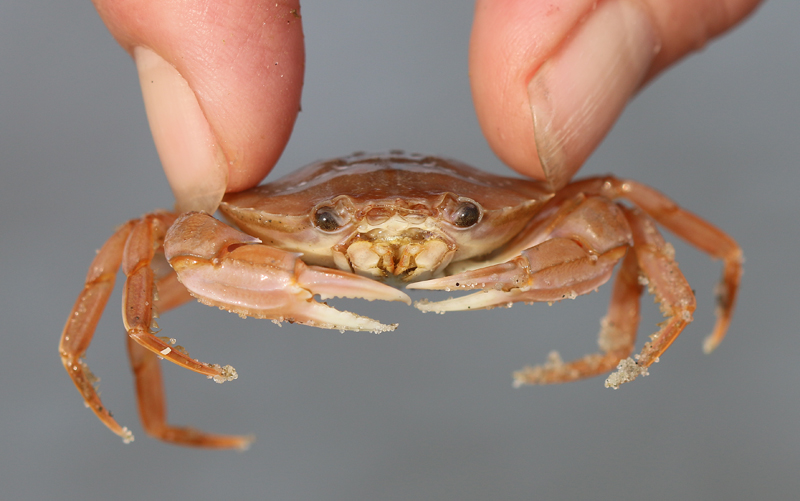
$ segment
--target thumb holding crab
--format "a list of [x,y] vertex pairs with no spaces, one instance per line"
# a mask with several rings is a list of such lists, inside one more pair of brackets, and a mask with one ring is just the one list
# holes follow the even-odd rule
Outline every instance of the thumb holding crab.
[[[510,167],[529,176],[548,179],[555,189],[564,186],[610,129],[631,97],[648,81],[675,62],[738,23],[758,5],[761,0],[549,0],[477,0],[470,49],[470,77],[478,119],[492,149]],[[177,202],[177,210],[215,210],[223,194],[253,187],[272,169],[286,145],[299,110],[304,68],[303,36],[298,0],[262,3],[251,0],[214,1],[94,0],[95,6],[114,37],[136,59],[145,105],[159,155]]]
[[555,190],[566,184],[609,131],[629,100],[647,82],[675,62],[741,21],[761,2],[756,0],[573,0],[556,2],[540,0],[477,0],[470,47],[470,75],[475,106],[482,129],[495,153],[508,165],[520,173],[548,180]]
[[149,123],[162,164],[175,196],[177,211],[200,210],[213,212],[226,191],[239,191],[257,185],[274,166],[287,143],[299,109],[304,67],[303,37],[298,1],[258,2],[251,0],[220,2],[209,0],[164,1],[160,0],[94,0],[95,7],[115,38],[136,62]]

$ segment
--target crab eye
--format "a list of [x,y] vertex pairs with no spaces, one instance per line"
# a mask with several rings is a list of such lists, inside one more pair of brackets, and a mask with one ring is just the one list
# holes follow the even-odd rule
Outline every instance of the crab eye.
[[323,231],[331,232],[339,229],[341,225],[337,213],[333,207],[320,207],[315,211],[314,218],[314,225],[318,228]]
[[481,214],[480,210],[473,202],[465,202],[459,206],[453,214],[453,223],[460,228],[466,228],[474,225],[479,221]]

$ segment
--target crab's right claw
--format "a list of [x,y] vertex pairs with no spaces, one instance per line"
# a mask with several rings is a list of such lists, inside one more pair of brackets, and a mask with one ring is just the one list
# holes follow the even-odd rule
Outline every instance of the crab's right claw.
[[323,298],[344,297],[410,302],[408,295],[391,287],[354,274],[305,264],[298,254],[259,244],[257,239],[236,230],[203,213],[187,213],[180,217],[167,234],[164,245],[165,255],[177,273],[180,281],[200,302],[246,316],[299,323],[313,326],[343,330],[382,332],[395,329],[397,325],[386,325],[372,319],[336,309],[314,300],[314,294]]
[[297,288],[291,287],[295,295],[294,312],[293,321],[324,328],[379,332],[394,330],[398,324],[386,325],[369,318],[346,311],[340,311],[323,303],[314,301],[311,295],[319,295],[322,300],[334,297],[345,297],[371,300],[399,301],[411,305],[411,300],[405,293],[382,283],[344,271],[315,266],[307,266],[298,257],[295,269],[295,281]]

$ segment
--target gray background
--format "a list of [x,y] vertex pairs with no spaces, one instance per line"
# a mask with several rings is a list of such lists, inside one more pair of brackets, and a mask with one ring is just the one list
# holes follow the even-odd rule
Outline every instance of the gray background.
[[[790,499],[800,491],[800,366],[798,283],[800,152],[797,83],[800,79],[799,3],[772,1],[742,26],[658,79],[633,102],[611,134],[586,164],[582,175],[611,172],[650,184],[734,235],[748,258],[738,310],[726,342],[710,357],[699,349],[713,322],[713,291],[720,267],[697,251],[676,243],[680,265],[699,295],[696,320],[646,377],[615,391],[603,388],[603,378],[553,387],[512,388],[510,373],[558,348],[566,358],[592,351],[609,290],[553,306],[522,306],[482,313],[423,314],[402,305],[344,301],[338,305],[401,325],[397,332],[380,335],[332,332],[252,320],[193,304],[164,317],[162,327],[200,358],[237,366],[241,379],[223,386],[165,364],[171,420],[222,432],[257,434],[258,440],[247,453],[192,450],[165,445],[145,436],[138,423],[116,292],[88,355],[108,406],[138,437],[126,446],[85,409],[57,356],[58,337],[94,252],[120,222],[173,202],[148,132],[133,64],[108,34],[89,2],[29,1],[0,4],[0,257],[0,499],[257,499],[296,500],[679,499]],[[303,109],[290,143],[274,174],[282,174],[308,162],[357,150],[405,149],[450,155],[495,172],[506,172],[482,138],[471,106],[466,61],[472,8],[469,2],[306,2],[303,12],[308,57]],[[661,318],[647,297],[642,338]]]

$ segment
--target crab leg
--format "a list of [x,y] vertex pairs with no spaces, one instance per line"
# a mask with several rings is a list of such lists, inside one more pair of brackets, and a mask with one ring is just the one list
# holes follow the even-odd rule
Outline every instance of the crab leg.
[[732,317],[742,272],[743,254],[737,243],[728,235],[708,222],[680,207],[673,201],[658,191],[634,181],[618,179],[610,176],[579,181],[565,188],[564,196],[577,191],[597,193],[610,198],[624,198],[634,203],[654,219],[691,245],[717,259],[722,259],[723,265],[722,278],[717,289],[717,320],[711,335],[706,338],[703,346],[704,352],[709,353],[715,349],[724,338]]
[[155,307],[154,317],[157,317],[156,313],[162,313],[178,307],[194,299],[185,287],[178,281],[177,274],[172,270],[167,275],[157,280],[156,283],[157,296],[155,299]]
[[[515,374],[515,385],[565,382],[601,374],[617,365],[617,371],[609,376],[605,383],[607,387],[618,388],[621,384],[632,380],[639,376],[648,374],[647,368],[665,351],[691,321],[696,305],[694,294],[674,259],[674,251],[658,232],[655,222],[640,210],[622,208],[632,230],[634,252],[627,255],[616,280],[608,315],[601,322],[599,344],[603,353],[588,355],[578,360],[564,364],[555,353],[544,366],[528,367]],[[634,358],[628,357],[633,350],[639,318],[639,299],[642,288],[637,275],[640,270],[649,289],[654,295],[667,319],[644,346],[641,353]]]
[[[129,336],[127,346],[132,369],[134,374],[138,407],[142,424],[147,434],[161,440],[179,445],[212,448],[234,448],[245,450],[255,439],[251,436],[223,435],[204,432],[190,427],[182,427],[170,425],[166,421],[167,414],[162,375],[159,357],[137,343]],[[158,298],[156,306],[162,313],[193,298],[176,279],[176,274],[172,272],[158,282]]]
[[185,350],[173,349],[168,340],[155,335],[151,327],[154,319],[155,285],[154,274],[151,265],[156,250],[160,247],[167,229],[176,217],[171,214],[160,213],[146,216],[139,220],[132,229],[130,237],[125,247],[122,266],[127,278],[123,294],[123,321],[129,336],[136,342],[153,353],[181,366],[205,375],[219,383],[236,379],[238,375],[233,367],[207,364],[189,357]]
[[736,241],[719,229],[688,211],[682,209],[664,195],[644,185],[630,181],[624,181],[621,186],[628,186],[625,197],[632,201],[659,222],[692,245],[718,259],[723,259],[723,272],[721,281],[717,290],[717,320],[711,335],[705,339],[703,347],[705,353],[711,353],[724,338],[732,318],[737,293],[742,274],[743,254]]
[[130,221],[118,229],[99,251],[89,268],[84,288],[71,311],[63,331],[59,347],[59,352],[64,366],[83,398],[85,403],[110,430],[128,442],[133,439],[131,432],[125,427],[120,426],[103,404],[95,387],[97,379],[91,372],[82,357],[90,344],[100,318],[113,288],[116,274],[121,263],[124,245],[136,221]]
[[614,283],[608,314],[602,319],[598,340],[600,351],[569,362],[563,362],[557,352],[551,352],[545,364],[526,368],[514,373],[514,386],[518,387],[527,384],[548,384],[569,382],[610,372],[622,360],[628,357],[633,352],[640,315],[640,296],[643,289],[638,280],[639,267],[634,252],[627,252]]
[[648,367],[671,345],[681,332],[693,320],[692,315],[696,307],[695,295],[674,259],[674,248],[666,243],[658,231],[654,221],[640,210],[624,208],[632,229],[637,260],[649,290],[655,297],[666,320],[659,325],[659,331],[650,336],[650,341],[645,344],[640,354],[622,361],[615,372],[606,382],[606,386],[616,388],[622,383],[633,380],[639,375],[646,375]]
[[246,316],[292,322],[332,329],[381,332],[394,329],[397,325],[388,325],[345,311],[340,311],[314,300],[314,295],[319,295],[323,300],[332,297],[356,297],[371,300],[410,301],[407,295],[389,286],[347,272],[306,265],[297,254],[257,243],[257,239],[237,231],[203,213],[186,213],[176,221],[165,240],[165,255],[178,274],[179,281],[201,302]]

